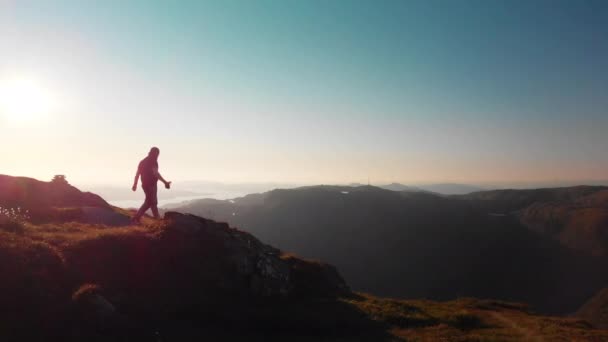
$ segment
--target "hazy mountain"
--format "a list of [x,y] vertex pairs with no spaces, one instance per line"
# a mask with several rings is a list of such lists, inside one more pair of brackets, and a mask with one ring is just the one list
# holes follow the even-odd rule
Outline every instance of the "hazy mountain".
[[[390,296],[444,299],[459,296],[478,296],[523,301],[546,312],[572,312],[585,300],[608,283],[608,274],[603,270],[608,264],[605,257],[576,248],[577,243],[565,243],[551,234],[539,233],[539,229],[531,229],[529,222],[533,217],[535,224],[542,216],[531,216],[525,209],[543,201],[581,201],[595,206],[584,198],[595,193],[599,194],[604,188],[584,188],[481,192],[469,195],[445,197],[423,192],[396,192],[369,186],[354,187],[338,186],[313,186],[251,195],[226,201],[194,201],[183,205],[176,210],[209,217],[236,225],[283,249],[292,251],[305,257],[326,260],[336,265],[354,289]],[[597,236],[580,234],[582,241],[592,241],[607,228],[598,221]]]
[[412,191],[416,192],[425,191],[420,188],[416,187],[408,186],[398,183],[390,183],[392,184],[382,185],[378,187],[388,190],[395,191]]
[[485,190],[482,188],[470,185],[463,184],[447,183],[442,183],[438,184],[429,184],[416,186],[419,188],[426,191],[447,195],[457,195],[466,194],[470,193]]
[[[399,183],[389,183],[391,184],[381,185],[378,187],[385,189],[395,191],[408,191],[421,192],[421,191],[434,193],[446,195],[459,195],[468,194],[474,192],[482,191],[483,189],[479,187],[463,184],[444,183],[434,184],[427,184],[412,186],[406,185]],[[354,183],[349,186],[361,186],[361,184]]]
[[211,193],[212,195],[208,196],[209,198],[226,199],[243,196],[247,194],[263,192],[278,188],[294,188],[302,185],[287,183],[276,183],[272,182],[250,183],[245,182],[235,183],[229,183],[210,181],[185,181],[179,183],[178,187],[199,193]]

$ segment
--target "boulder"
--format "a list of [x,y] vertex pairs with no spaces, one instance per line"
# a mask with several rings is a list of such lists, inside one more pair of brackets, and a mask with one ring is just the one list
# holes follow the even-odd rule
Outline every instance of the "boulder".
[[[229,284],[232,289],[255,296],[268,297],[287,297],[298,287],[292,275],[296,264],[290,258],[284,258],[280,250],[261,242],[250,234],[230,227],[224,223],[220,223],[195,216],[173,212],[167,212],[164,218],[164,226],[161,240],[172,245],[180,245],[183,251],[189,249],[195,253],[199,249],[205,252],[205,246],[211,246],[206,251],[212,254],[200,257],[212,258],[211,262],[227,267],[222,272],[217,274],[219,278],[215,280],[215,284]],[[310,263],[317,268],[326,276],[316,279],[335,293],[343,292],[347,288],[344,281],[333,267],[327,267],[319,263]],[[204,268],[206,261],[199,265]],[[208,276],[216,272],[206,272]],[[241,288],[235,289],[239,284]]]

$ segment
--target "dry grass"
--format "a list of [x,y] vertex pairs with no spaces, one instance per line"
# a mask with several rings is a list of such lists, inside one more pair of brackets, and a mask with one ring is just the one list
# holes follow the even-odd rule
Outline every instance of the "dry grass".
[[405,300],[377,298],[369,295],[361,295],[352,299],[343,299],[348,303],[355,306],[372,319],[385,324],[393,336],[410,341],[572,341],[608,341],[608,331],[592,329],[588,323],[579,319],[546,317],[529,314],[525,305],[494,301],[465,298],[447,302],[439,302],[423,300]]

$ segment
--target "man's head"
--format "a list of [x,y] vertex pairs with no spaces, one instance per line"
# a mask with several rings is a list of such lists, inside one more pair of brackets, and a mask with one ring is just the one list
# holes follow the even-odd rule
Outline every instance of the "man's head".
[[160,152],[159,148],[155,147],[152,147],[150,150],[148,155],[151,157],[157,159],[160,153]]

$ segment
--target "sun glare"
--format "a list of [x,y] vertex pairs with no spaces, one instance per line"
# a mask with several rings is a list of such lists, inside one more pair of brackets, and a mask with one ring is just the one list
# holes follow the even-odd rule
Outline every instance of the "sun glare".
[[31,121],[42,117],[50,113],[53,108],[54,102],[50,92],[38,82],[28,79],[11,79],[13,80],[0,81],[0,115],[12,121]]

